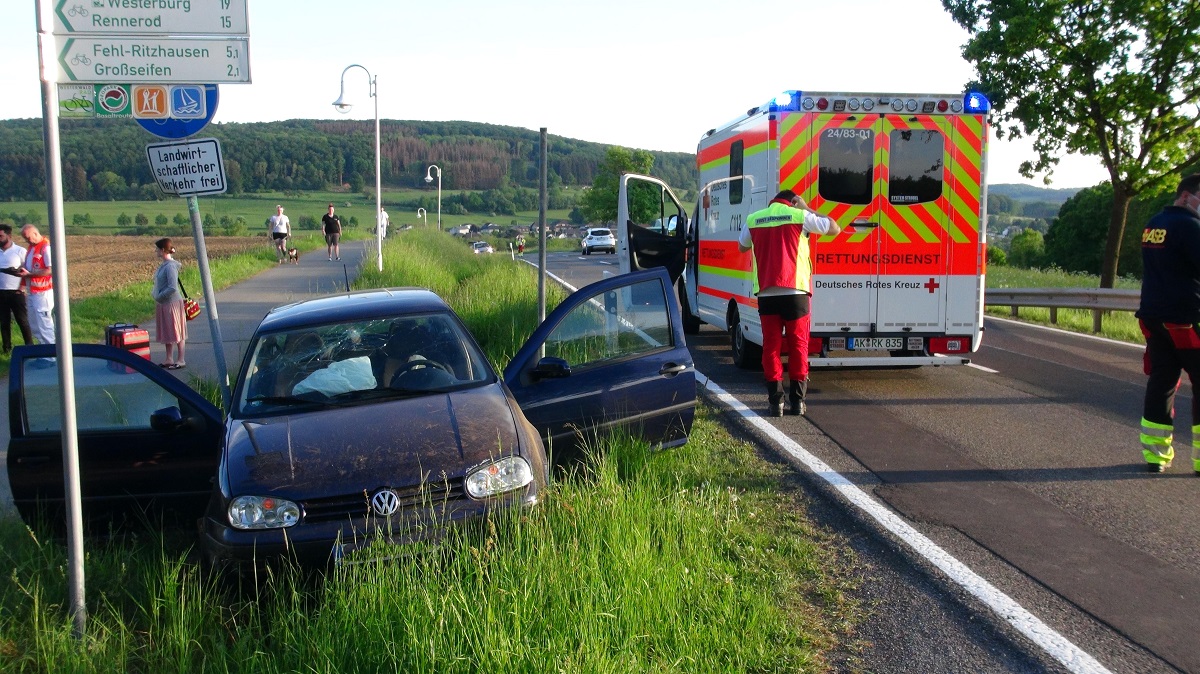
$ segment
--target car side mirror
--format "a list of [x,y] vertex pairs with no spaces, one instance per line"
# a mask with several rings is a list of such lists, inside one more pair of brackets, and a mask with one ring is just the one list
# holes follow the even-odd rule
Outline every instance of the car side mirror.
[[531,374],[534,380],[550,378],[563,378],[571,376],[571,368],[569,364],[565,359],[547,356],[541,359],[532,370]]
[[182,429],[188,425],[188,419],[184,417],[178,407],[173,406],[157,410],[152,413],[150,419],[151,428],[158,431],[170,431]]

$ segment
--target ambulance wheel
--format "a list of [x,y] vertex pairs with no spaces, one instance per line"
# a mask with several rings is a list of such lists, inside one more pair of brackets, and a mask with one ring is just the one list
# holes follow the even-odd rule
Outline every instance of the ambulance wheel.
[[677,292],[681,309],[684,334],[698,334],[702,323],[700,319],[692,314],[687,294],[682,285],[680,285]]
[[762,347],[747,340],[741,328],[739,315],[736,308],[732,312],[731,319],[729,323],[731,340],[731,345],[734,364],[740,368],[751,370],[762,368]]

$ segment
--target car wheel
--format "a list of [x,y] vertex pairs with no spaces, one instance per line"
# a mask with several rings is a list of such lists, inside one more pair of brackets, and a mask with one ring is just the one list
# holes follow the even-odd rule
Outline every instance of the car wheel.
[[753,343],[746,339],[740,324],[740,317],[735,307],[729,325],[731,341],[731,348],[734,362],[739,368],[751,370],[761,369],[762,347]]

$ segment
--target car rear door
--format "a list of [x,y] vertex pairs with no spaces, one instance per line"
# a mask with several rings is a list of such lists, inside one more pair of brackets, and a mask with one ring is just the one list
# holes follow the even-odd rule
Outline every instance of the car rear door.
[[[224,431],[221,411],[187,386],[150,361],[120,349],[102,345],[77,344],[73,346],[75,399],[81,486],[85,519],[101,519],[114,515],[167,510],[199,516],[210,495]],[[15,504],[27,522],[38,518],[40,502],[51,510],[43,512],[51,523],[60,520],[64,492],[60,382],[54,344],[14,348],[10,367],[9,388],[10,439],[7,456],[7,470]],[[152,425],[151,414],[166,409]]]
[[594,283],[574,293],[551,313],[511,361],[504,374],[505,381],[530,422],[540,431],[556,461],[573,452],[582,438],[619,427],[657,446],[667,447],[685,444],[695,414],[695,367],[685,342],[680,311],[667,271],[660,267],[646,271],[620,275]]

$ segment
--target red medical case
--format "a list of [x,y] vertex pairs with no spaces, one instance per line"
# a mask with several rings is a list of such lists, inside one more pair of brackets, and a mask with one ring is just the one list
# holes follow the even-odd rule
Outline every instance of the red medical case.
[[[106,343],[111,346],[124,349],[149,360],[151,358],[148,331],[134,324],[115,324],[106,327]],[[135,370],[111,361],[108,366],[115,372],[131,373]]]

